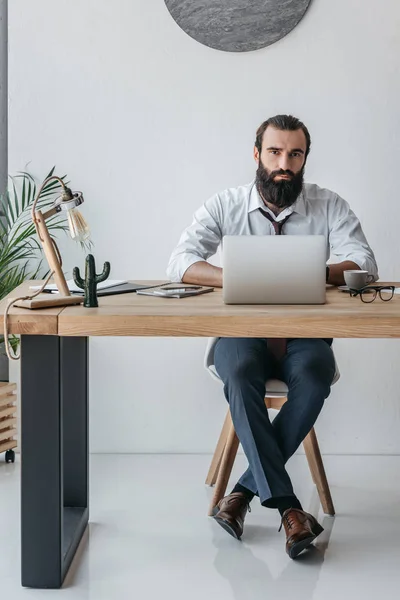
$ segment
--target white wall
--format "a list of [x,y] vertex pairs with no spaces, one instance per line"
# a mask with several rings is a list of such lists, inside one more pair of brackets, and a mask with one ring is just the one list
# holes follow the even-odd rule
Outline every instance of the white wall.
[[[85,213],[92,227],[97,261],[111,260],[113,278],[164,278],[169,255],[183,227],[190,222],[193,211],[214,192],[252,180],[255,168],[251,156],[255,130],[262,120],[279,112],[291,112],[304,120],[311,132],[313,144],[306,177],[345,196],[361,219],[380,266],[381,280],[400,280],[397,234],[400,215],[398,196],[398,133],[400,129],[400,5],[397,0],[385,0],[383,4],[370,0],[315,0],[300,25],[288,36],[271,47],[252,53],[234,54],[219,52],[198,44],[179,29],[167,11],[163,0],[13,0],[10,7],[10,171],[29,167],[36,175],[44,175],[53,163],[70,176],[73,186],[86,192]],[[205,339],[92,339],[91,340],[91,447],[94,452],[208,452],[213,449],[226,407],[220,387],[201,369]],[[326,404],[317,429],[325,453],[400,453],[400,341],[337,340],[334,348],[343,375]],[[65,263],[69,269],[83,258],[71,244],[64,244]]]

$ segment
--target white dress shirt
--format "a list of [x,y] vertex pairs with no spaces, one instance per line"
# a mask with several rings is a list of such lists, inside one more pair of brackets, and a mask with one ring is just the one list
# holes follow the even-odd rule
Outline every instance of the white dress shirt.
[[340,261],[352,261],[373,276],[374,280],[378,280],[378,270],[374,255],[366,240],[359,221],[345,200],[332,191],[321,188],[315,184],[304,184],[302,192],[294,204],[276,216],[264,205],[254,182],[237,188],[230,188],[211,197],[195,212],[192,224],[184,230],[176,247],[172,253],[167,270],[167,275],[170,281],[177,282],[181,281],[187,269],[196,262],[205,261],[215,254],[225,235],[275,235],[273,224],[257,209],[262,208],[270,213],[276,221],[282,221],[287,215],[293,214],[283,227],[282,233],[288,235],[324,235],[326,240],[326,261],[330,258],[331,254],[336,255]]

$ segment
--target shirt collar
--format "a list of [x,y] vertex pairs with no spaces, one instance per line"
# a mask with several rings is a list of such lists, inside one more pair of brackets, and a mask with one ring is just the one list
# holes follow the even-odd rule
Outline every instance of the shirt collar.
[[[259,194],[256,186],[254,181],[251,187],[250,191],[248,207],[248,213],[263,208],[264,210],[268,210],[261,198]],[[303,216],[307,215],[306,214],[306,210],[304,194],[304,189],[300,194],[293,206],[286,209],[279,216],[279,220],[284,217],[293,212],[295,212]],[[272,216],[276,219],[275,215]]]

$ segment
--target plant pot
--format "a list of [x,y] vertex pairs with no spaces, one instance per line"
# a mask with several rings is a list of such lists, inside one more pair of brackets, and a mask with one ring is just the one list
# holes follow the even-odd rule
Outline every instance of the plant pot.
[[5,352],[5,348],[4,344],[0,344],[0,381],[8,381],[9,379],[9,360]]

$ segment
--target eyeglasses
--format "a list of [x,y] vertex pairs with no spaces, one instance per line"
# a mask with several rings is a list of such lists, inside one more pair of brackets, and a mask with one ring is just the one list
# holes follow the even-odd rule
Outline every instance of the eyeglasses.
[[394,296],[395,286],[367,286],[359,290],[350,288],[350,296],[354,297],[359,295],[361,299],[364,303],[370,303],[374,301],[378,295],[382,301],[386,302],[391,300]]

